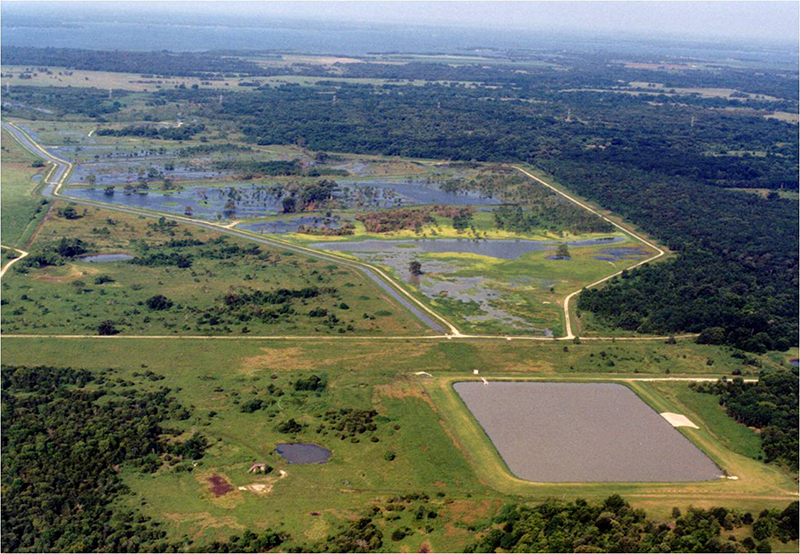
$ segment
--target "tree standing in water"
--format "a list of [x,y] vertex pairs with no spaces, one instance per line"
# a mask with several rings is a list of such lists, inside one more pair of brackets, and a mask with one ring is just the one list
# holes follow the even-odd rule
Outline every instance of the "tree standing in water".
[[420,262],[416,260],[414,260],[410,262],[409,266],[409,270],[412,276],[418,276],[422,274],[422,267]]
[[562,258],[571,258],[570,253],[568,247],[566,243],[560,243],[557,248],[555,254],[557,257]]

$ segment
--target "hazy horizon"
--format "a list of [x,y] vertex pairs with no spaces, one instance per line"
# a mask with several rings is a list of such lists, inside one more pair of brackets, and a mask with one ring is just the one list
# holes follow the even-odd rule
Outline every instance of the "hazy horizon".
[[96,17],[128,16],[139,19],[164,15],[183,16],[189,20],[182,23],[199,25],[198,18],[224,17],[228,25],[237,20],[255,25],[278,20],[302,20],[334,24],[379,24],[441,27],[557,33],[581,33],[599,36],[615,35],[644,36],[650,39],[691,39],[701,41],[737,40],[742,41],[798,43],[798,26],[800,22],[800,3],[790,2],[567,2],[221,2],[15,2],[2,2],[3,15],[36,17],[64,22]]

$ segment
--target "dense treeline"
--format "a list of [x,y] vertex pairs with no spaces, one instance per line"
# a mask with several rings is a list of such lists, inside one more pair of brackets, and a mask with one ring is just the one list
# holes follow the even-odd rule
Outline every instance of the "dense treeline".
[[[221,109],[214,91],[164,91],[158,94],[168,101],[189,100],[206,104],[202,114],[211,117],[236,117],[246,135],[259,144],[290,143],[308,144],[313,149],[466,160],[501,161],[528,161],[546,156],[585,162],[608,162],[646,171],[689,177],[714,186],[749,188],[797,188],[796,169],[799,142],[788,124],[753,114],[704,109],[680,103],[661,103],[623,94],[583,92],[567,94],[542,88],[541,83],[524,91],[498,88],[428,85],[423,87],[343,85],[316,88],[290,86],[258,89],[249,94],[229,94]],[[337,102],[330,100],[335,90]],[[575,119],[565,119],[569,111]]]
[[783,350],[797,343],[798,269],[798,215],[796,202],[699,187],[691,181],[662,178],[654,182],[652,174],[622,170],[614,166],[594,164],[590,168],[550,162],[545,167],[580,193],[625,216],[678,252],[681,256],[663,263],[647,265],[613,280],[602,288],[585,291],[579,298],[578,309],[594,311],[612,325],[643,332],[701,332],[709,328],[722,328],[721,342],[757,352],[775,348]]
[[[118,51],[104,51],[64,48],[40,48],[7,46],[2,53],[2,64],[9,65],[64,67],[70,69],[136,73],[147,75],[195,76],[209,78],[234,75],[259,77],[298,74],[313,76],[327,76],[397,80],[418,80],[481,83],[511,87],[543,86],[549,88],[610,88],[624,83],[656,81],[662,83],[665,89],[688,87],[728,88],[793,101],[798,100],[798,90],[792,79],[798,77],[795,71],[727,67],[723,72],[715,68],[696,68],[667,72],[627,66],[613,53],[561,52],[556,56],[541,53],[533,56],[534,61],[546,63],[535,66],[523,63],[531,60],[529,52],[497,56],[513,63],[499,65],[479,63],[456,64],[431,62],[387,63],[338,63],[328,66],[293,62],[264,66],[247,59],[253,52],[222,51],[197,53]],[[563,66],[569,67],[572,71],[563,71]],[[523,69],[514,62],[521,62]],[[737,99],[725,100],[736,103]]]
[[41,245],[17,265],[16,271],[22,273],[26,273],[33,268],[62,265],[68,261],[86,253],[92,246],[88,243],[78,238],[70,238],[62,237],[59,241]]
[[190,76],[207,76],[207,74],[263,74],[262,68],[254,62],[205,53],[144,52],[136,51],[105,51],[64,48],[40,48],[13,46],[3,47],[1,60],[3,65],[42,66],[63,67],[67,69],[135,73],[151,75]]
[[119,91],[113,92],[110,99],[108,90],[102,90],[94,88],[36,87],[15,87],[5,91],[3,106],[4,110],[16,104],[19,108],[31,110],[34,117],[44,117],[50,115],[78,114],[101,121],[106,116],[119,112],[123,104],[118,100],[122,96]]
[[214,169],[232,171],[248,175],[252,177],[257,175],[264,176],[274,176],[297,175],[302,173],[302,168],[297,161],[283,161],[279,160],[275,161],[237,160],[222,160],[214,163]]
[[765,458],[769,462],[782,462],[790,466],[796,472],[798,468],[798,429],[800,422],[798,411],[798,371],[761,372],[757,383],[745,383],[741,377],[736,377],[732,380],[721,380],[714,383],[694,383],[690,385],[696,391],[719,396],[720,405],[724,406],[728,414],[741,423],[759,429]]
[[[798,502],[794,502],[781,512],[763,511],[755,522],[751,513],[742,514],[719,507],[706,510],[691,508],[684,514],[674,509],[672,522],[660,522],[648,518],[644,510],[633,508],[618,495],[613,495],[600,504],[591,504],[581,499],[571,502],[552,500],[536,506],[506,505],[490,523],[481,539],[466,548],[468,552],[745,552],[772,552],[768,539],[773,536],[784,542],[797,539]],[[753,525],[753,535],[738,539],[730,532],[749,524]]]
[[164,462],[177,463],[202,457],[205,441],[201,436],[170,444],[169,437],[180,433],[163,427],[165,420],[186,419],[189,415],[166,388],[141,390],[131,382],[115,377],[113,369],[95,375],[83,369],[4,366],[2,370],[2,417],[3,551],[65,551],[130,552],[175,550],[158,524],[120,508],[117,499],[128,490],[118,476],[121,466],[135,467],[145,472],[156,471]]
[[221,144],[203,144],[181,148],[174,153],[180,158],[188,158],[207,155],[213,153],[226,153],[247,152],[252,151],[251,147],[230,143],[225,143]]
[[174,127],[154,126],[129,126],[119,129],[106,128],[106,129],[97,129],[96,134],[100,136],[130,137],[137,137],[153,139],[170,140],[189,140],[195,135],[205,130],[205,125],[201,124],[194,125],[191,124]]

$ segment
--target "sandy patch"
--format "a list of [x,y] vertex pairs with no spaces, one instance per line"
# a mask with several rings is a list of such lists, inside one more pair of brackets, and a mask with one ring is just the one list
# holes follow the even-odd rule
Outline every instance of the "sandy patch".
[[266,481],[256,482],[237,487],[239,491],[245,491],[254,493],[260,495],[265,495],[271,492],[275,483],[279,480],[284,478],[289,474],[283,470],[279,470],[277,477]]
[[700,428],[692,422],[685,416],[681,414],[678,414],[666,412],[660,414],[663,418],[667,420],[673,427],[688,427],[696,429]]
[[337,364],[346,365],[354,369],[371,369],[382,364],[387,360],[410,360],[423,354],[432,345],[396,344],[375,344],[366,339],[364,343],[353,341],[352,348],[331,351],[330,344],[312,344],[302,347],[272,348],[268,347],[260,348],[261,354],[241,359],[240,372],[251,375],[260,370],[321,370],[320,360],[324,358],[326,366]]

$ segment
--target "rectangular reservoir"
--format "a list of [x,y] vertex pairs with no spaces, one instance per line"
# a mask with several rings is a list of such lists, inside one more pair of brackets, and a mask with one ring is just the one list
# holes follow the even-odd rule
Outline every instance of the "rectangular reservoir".
[[522,479],[535,482],[680,482],[718,479],[723,473],[707,456],[627,387],[619,384],[600,383],[492,382],[464,381],[452,385],[482,427],[513,474]]

